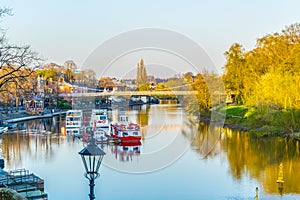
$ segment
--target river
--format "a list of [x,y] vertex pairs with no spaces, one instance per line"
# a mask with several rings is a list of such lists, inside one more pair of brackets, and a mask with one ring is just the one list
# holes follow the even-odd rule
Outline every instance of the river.
[[[127,200],[154,199],[218,199],[253,199],[255,195],[255,187],[259,189],[258,195],[259,199],[300,199],[300,149],[299,142],[283,138],[269,137],[259,137],[246,133],[224,128],[210,126],[205,123],[192,123],[180,106],[172,104],[168,105],[154,105],[139,109],[132,109],[126,112],[130,119],[141,125],[143,138],[139,153],[128,153],[128,147],[103,145],[101,146],[106,153],[100,169],[101,176],[96,181],[95,191],[96,199],[108,200],[119,199]],[[84,168],[80,157],[78,153],[84,146],[80,139],[66,136],[64,118],[55,117],[18,123],[19,130],[2,135],[0,144],[6,164],[5,170],[10,170],[24,168],[36,174],[45,180],[45,190],[50,200],[63,200],[68,199],[77,200],[88,199],[89,188],[88,181],[84,176]],[[279,185],[276,181],[278,177],[280,163],[282,163],[284,184]],[[117,117],[118,111],[112,111],[112,120]]]

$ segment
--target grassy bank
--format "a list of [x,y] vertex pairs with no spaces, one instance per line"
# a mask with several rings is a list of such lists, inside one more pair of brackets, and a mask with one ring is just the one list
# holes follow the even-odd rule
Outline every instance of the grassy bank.
[[270,135],[287,136],[294,137],[300,139],[300,110],[280,110],[275,108],[263,107],[255,108],[251,108],[244,106],[239,106],[233,105],[231,106],[226,106],[220,107],[215,111],[219,112],[226,113],[225,125],[231,127],[249,131],[254,132],[259,135]]

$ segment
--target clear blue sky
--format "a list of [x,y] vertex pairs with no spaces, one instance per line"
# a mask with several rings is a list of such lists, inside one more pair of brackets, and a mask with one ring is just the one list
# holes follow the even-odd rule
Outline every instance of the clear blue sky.
[[280,32],[284,27],[296,22],[300,22],[300,0],[253,0],[249,1],[237,0],[192,0],[188,1],[164,0],[160,1],[128,0],[111,1],[89,0],[85,1],[79,0],[51,0],[46,1],[34,0],[1,0],[1,6],[6,6],[13,9],[14,16],[2,18],[1,28],[7,28],[7,35],[11,43],[30,44],[33,48],[50,61],[62,64],[68,59],[72,59],[80,66],[91,52],[103,42],[120,33],[144,27],[164,28],[178,32],[187,36],[198,43],[207,53],[211,58],[220,72],[225,60],[223,53],[235,42],[239,42],[247,49],[253,48],[257,38],[269,33]]

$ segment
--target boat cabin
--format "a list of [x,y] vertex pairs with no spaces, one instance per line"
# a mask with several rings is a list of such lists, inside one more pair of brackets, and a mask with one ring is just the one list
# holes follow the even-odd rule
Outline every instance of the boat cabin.
[[67,135],[73,135],[78,136],[80,135],[83,124],[83,114],[82,110],[68,110],[66,114],[66,131]]
[[40,115],[44,113],[44,100],[39,98],[33,98],[30,100],[25,101],[25,105],[26,113],[32,115]]

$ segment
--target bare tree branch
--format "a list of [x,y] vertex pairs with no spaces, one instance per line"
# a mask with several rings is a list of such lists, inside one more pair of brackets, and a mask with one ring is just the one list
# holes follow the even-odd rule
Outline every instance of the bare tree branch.
[[6,39],[4,34],[0,39],[0,91],[3,91],[3,86],[8,83],[12,81],[16,81],[16,83],[20,83],[25,81],[27,77],[31,75],[35,69],[41,66],[41,60],[36,52],[31,49],[28,45],[21,46],[9,44]]
[[37,52],[33,51],[29,45],[19,45],[11,44],[7,39],[5,30],[1,26],[1,18],[8,15],[12,15],[12,12],[10,8],[2,7],[0,5],[0,98],[3,98],[4,101],[7,102],[12,99],[16,95],[20,95],[21,91],[26,94],[26,91],[30,91],[33,86],[31,79],[33,74],[36,69],[41,66],[41,61],[42,61],[39,57]]

